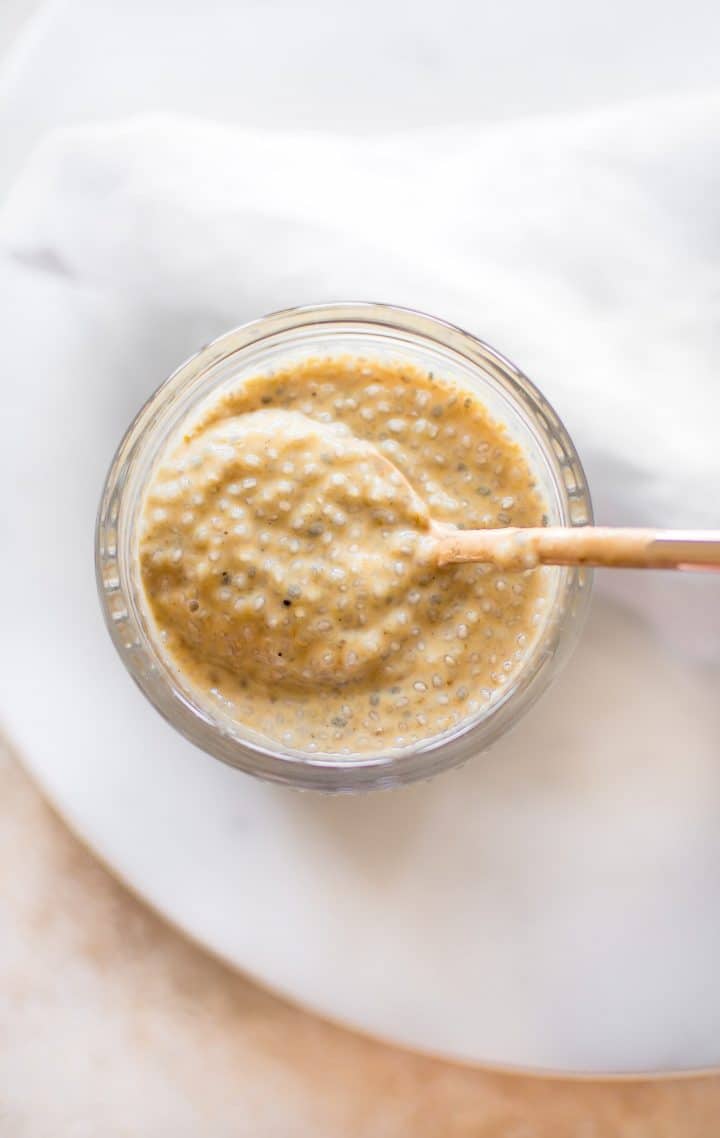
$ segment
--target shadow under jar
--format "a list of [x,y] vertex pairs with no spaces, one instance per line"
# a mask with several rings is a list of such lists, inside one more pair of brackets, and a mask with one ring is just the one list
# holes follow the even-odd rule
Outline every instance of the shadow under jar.
[[534,479],[550,525],[581,526],[592,522],[590,497],[580,460],[558,416],[528,379],[488,345],[456,327],[416,311],[381,304],[357,303],[298,308],[275,313],[220,336],[179,368],[150,398],[125,434],[109,470],[100,504],[96,537],[97,580],[106,624],[123,662],[142,691],[169,723],[204,751],[245,772],[293,787],[345,792],[393,786],[429,777],[478,755],[515,724],[547,686],[575,644],[589,600],[591,574],[587,569],[568,567],[545,569],[543,618],[521,663],[483,706],[438,735],[395,748],[378,742],[378,750],[365,753],[318,753],[287,746],[247,728],[198,690],[164,652],[146,602],[139,568],[138,541],[144,496],[161,462],[189,422],[197,419],[199,410],[261,375],[302,364],[310,359],[367,359],[391,367],[404,365],[433,375],[474,396],[520,449]]

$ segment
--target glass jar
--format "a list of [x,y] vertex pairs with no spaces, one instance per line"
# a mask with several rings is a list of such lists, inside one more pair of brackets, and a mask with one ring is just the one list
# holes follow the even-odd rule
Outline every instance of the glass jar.
[[546,617],[534,645],[519,670],[482,711],[442,735],[404,749],[354,756],[304,753],[269,740],[263,744],[243,732],[241,725],[224,722],[216,711],[182,686],[157,647],[145,616],[135,556],[137,528],[144,491],[169,440],[200,403],[258,373],[311,356],[364,355],[392,362],[408,362],[473,390],[522,447],[546,501],[549,525],[579,526],[592,522],[590,497],[580,460],[558,416],[528,379],[491,347],[458,328],[417,311],[379,304],[359,303],[305,307],[278,312],[229,332],[200,350],[157,389],[128,429],[109,470],[99,510],[96,539],[97,581],[107,626],[123,662],[145,695],[173,726],[206,752],[245,772],[291,786],[332,791],[352,791],[397,785],[428,777],[475,757],[509,729],[543,692],[576,641],[589,598],[591,575],[587,569],[559,567],[548,570]]

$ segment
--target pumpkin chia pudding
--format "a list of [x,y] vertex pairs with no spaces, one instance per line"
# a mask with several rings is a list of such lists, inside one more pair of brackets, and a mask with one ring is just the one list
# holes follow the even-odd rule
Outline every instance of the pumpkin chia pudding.
[[136,552],[145,601],[158,642],[180,685],[221,714],[266,738],[308,753],[351,755],[401,749],[438,736],[481,712],[522,665],[543,620],[545,569],[506,573],[485,564],[435,566],[425,554],[430,518],[466,528],[543,525],[545,505],[523,452],[471,391],[415,367],[366,358],[314,358],[247,380],[206,404],[165,451],[145,492]]

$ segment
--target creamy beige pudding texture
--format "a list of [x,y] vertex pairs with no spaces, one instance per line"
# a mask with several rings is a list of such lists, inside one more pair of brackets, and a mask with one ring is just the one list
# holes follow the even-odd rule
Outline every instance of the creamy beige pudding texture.
[[249,380],[207,405],[161,460],[144,498],[138,543],[140,573],[155,632],[182,685],[226,717],[288,747],[308,752],[354,754],[401,748],[438,735],[481,712],[520,667],[544,618],[546,570],[509,573],[479,564],[434,566],[426,551],[430,518],[466,528],[543,525],[544,503],[523,452],[471,391],[412,367],[368,358],[310,359]]

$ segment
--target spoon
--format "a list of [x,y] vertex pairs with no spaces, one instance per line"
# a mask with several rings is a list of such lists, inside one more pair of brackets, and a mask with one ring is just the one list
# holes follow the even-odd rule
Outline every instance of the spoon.
[[433,521],[430,527],[433,557],[439,565],[469,561],[486,562],[508,571],[532,568],[538,564],[557,565],[579,565],[610,568],[633,568],[720,571],[720,531],[693,531],[589,526],[575,527],[505,528],[473,530],[460,530],[450,525]]
[[[291,449],[295,463],[315,472],[319,455],[330,469],[348,466],[345,482],[361,483],[374,504],[392,502],[394,511],[406,526],[421,530],[422,556],[440,566],[460,562],[485,562],[507,571],[529,569],[541,564],[605,567],[720,571],[720,531],[691,531],[583,526],[579,527],[496,528],[465,530],[430,518],[424,502],[391,459],[368,441],[357,438],[342,424],[318,422],[296,411],[269,409],[252,412],[226,422],[220,429],[222,436],[212,445],[249,450],[270,456],[282,439]],[[295,509],[317,507],[317,483],[311,481],[296,489]]]

